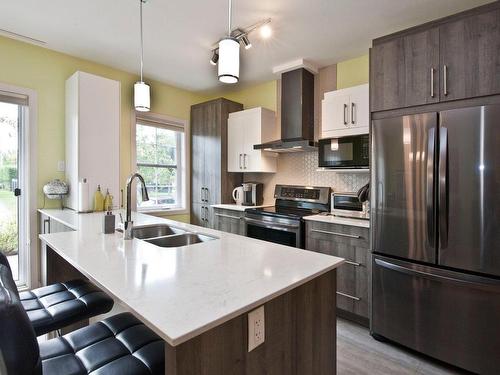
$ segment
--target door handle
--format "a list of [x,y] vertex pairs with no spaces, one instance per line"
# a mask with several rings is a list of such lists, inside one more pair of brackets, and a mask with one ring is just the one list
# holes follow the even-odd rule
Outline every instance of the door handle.
[[247,160],[247,154],[245,154],[247,153],[243,154],[243,161],[244,169],[247,169],[247,164],[246,166],[247,162],[246,164]]
[[206,215],[205,206],[201,206],[201,219],[202,221],[206,221],[206,217],[205,217]]
[[200,197],[201,202],[204,202],[204,188],[202,187],[201,186]]
[[432,176],[434,175],[435,155],[435,128],[431,128],[429,131],[428,140],[427,156],[426,187],[426,200],[427,222],[427,234],[428,242],[430,246],[434,246],[435,239],[434,226],[434,187],[433,180]]
[[347,125],[348,124],[347,119],[347,117],[346,112],[348,107],[347,104],[344,103],[344,114],[343,112],[344,120],[344,125]]
[[430,70],[430,97],[433,98],[434,98],[434,75],[435,69],[432,67]]
[[361,299],[361,298],[350,295],[345,293],[339,292],[337,290],[336,294],[342,296],[343,296],[356,301],[360,301]]
[[357,239],[361,239],[362,237],[358,235],[354,235],[337,232],[334,232],[322,230],[313,229],[310,231],[314,232],[324,234],[332,235],[350,238]]
[[206,213],[205,217],[205,221],[208,222],[209,222],[209,208],[207,207],[205,207],[205,213]]
[[239,157],[239,169],[242,169],[242,155],[240,152]]
[[448,95],[447,82],[447,73],[448,69],[447,65],[444,65],[443,68],[443,85],[444,95],[446,96]]
[[208,203],[209,201],[209,190],[208,188],[204,188],[205,190],[205,202]]
[[345,260],[345,263],[357,267],[361,266],[361,263],[351,261]]
[[439,195],[438,199],[439,205],[439,235],[441,248],[444,249],[448,246],[448,131],[446,127],[440,127],[440,145],[439,168]]
[[244,217],[240,217],[228,215],[224,214],[216,213],[214,215],[218,217],[227,218],[236,220],[240,220]]
[[356,121],[355,120],[354,112],[355,104],[353,101],[351,104],[351,124],[353,124],[354,125]]
[[[50,218],[46,218],[48,219],[44,219],[43,222],[44,234],[46,234],[50,233],[51,228],[50,227]],[[47,224],[49,225],[46,225]]]

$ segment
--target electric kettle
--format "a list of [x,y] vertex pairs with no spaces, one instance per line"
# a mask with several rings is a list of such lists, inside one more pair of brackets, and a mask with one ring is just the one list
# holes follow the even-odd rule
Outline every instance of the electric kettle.
[[237,205],[242,205],[244,197],[243,188],[242,186],[239,186],[232,191],[232,196]]

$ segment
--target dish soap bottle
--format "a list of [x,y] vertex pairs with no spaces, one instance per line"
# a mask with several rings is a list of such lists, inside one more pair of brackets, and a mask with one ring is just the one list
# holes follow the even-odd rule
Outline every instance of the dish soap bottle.
[[111,211],[112,209],[112,200],[114,198],[110,195],[109,190],[110,189],[107,189],[104,200],[104,211]]
[[94,211],[98,212],[102,212],[104,209],[104,197],[101,191],[100,185],[99,184],[96,193],[95,191],[94,200]]

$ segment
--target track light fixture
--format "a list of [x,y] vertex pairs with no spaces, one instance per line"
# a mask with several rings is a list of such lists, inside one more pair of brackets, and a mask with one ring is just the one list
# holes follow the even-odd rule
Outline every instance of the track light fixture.
[[[240,44],[242,43],[247,51],[253,46],[249,38],[250,33],[257,29],[261,29],[261,35],[266,38],[271,35],[271,27],[268,25],[272,20],[269,18],[256,23],[244,29],[238,28],[232,29],[231,25],[232,17],[232,0],[228,0],[228,32],[226,36],[220,40],[217,44],[212,47],[212,54],[210,62],[213,66],[218,65],[218,77],[221,82],[226,83],[237,83],[239,79],[239,60]],[[265,32],[262,31],[265,27]]]
[[213,51],[212,49],[212,56],[210,60],[210,63],[215,66],[217,65],[219,58],[218,49],[214,49]]

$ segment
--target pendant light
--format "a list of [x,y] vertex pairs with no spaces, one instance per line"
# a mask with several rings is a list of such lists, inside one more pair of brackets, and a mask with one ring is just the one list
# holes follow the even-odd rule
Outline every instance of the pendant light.
[[136,111],[145,112],[150,111],[150,86],[146,84],[143,80],[143,16],[142,7],[146,0],[139,0],[140,4],[140,43],[141,47],[140,56],[140,80],[134,84],[134,106]]
[[231,27],[232,5],[232,0],[229,0],[228,15],[228,36],[219,41],[218,56],[219,54],[218,65],[218,77],[221,82],[230,84],[239,82],[239,60],[240,44],[238,40],[231,36]]

